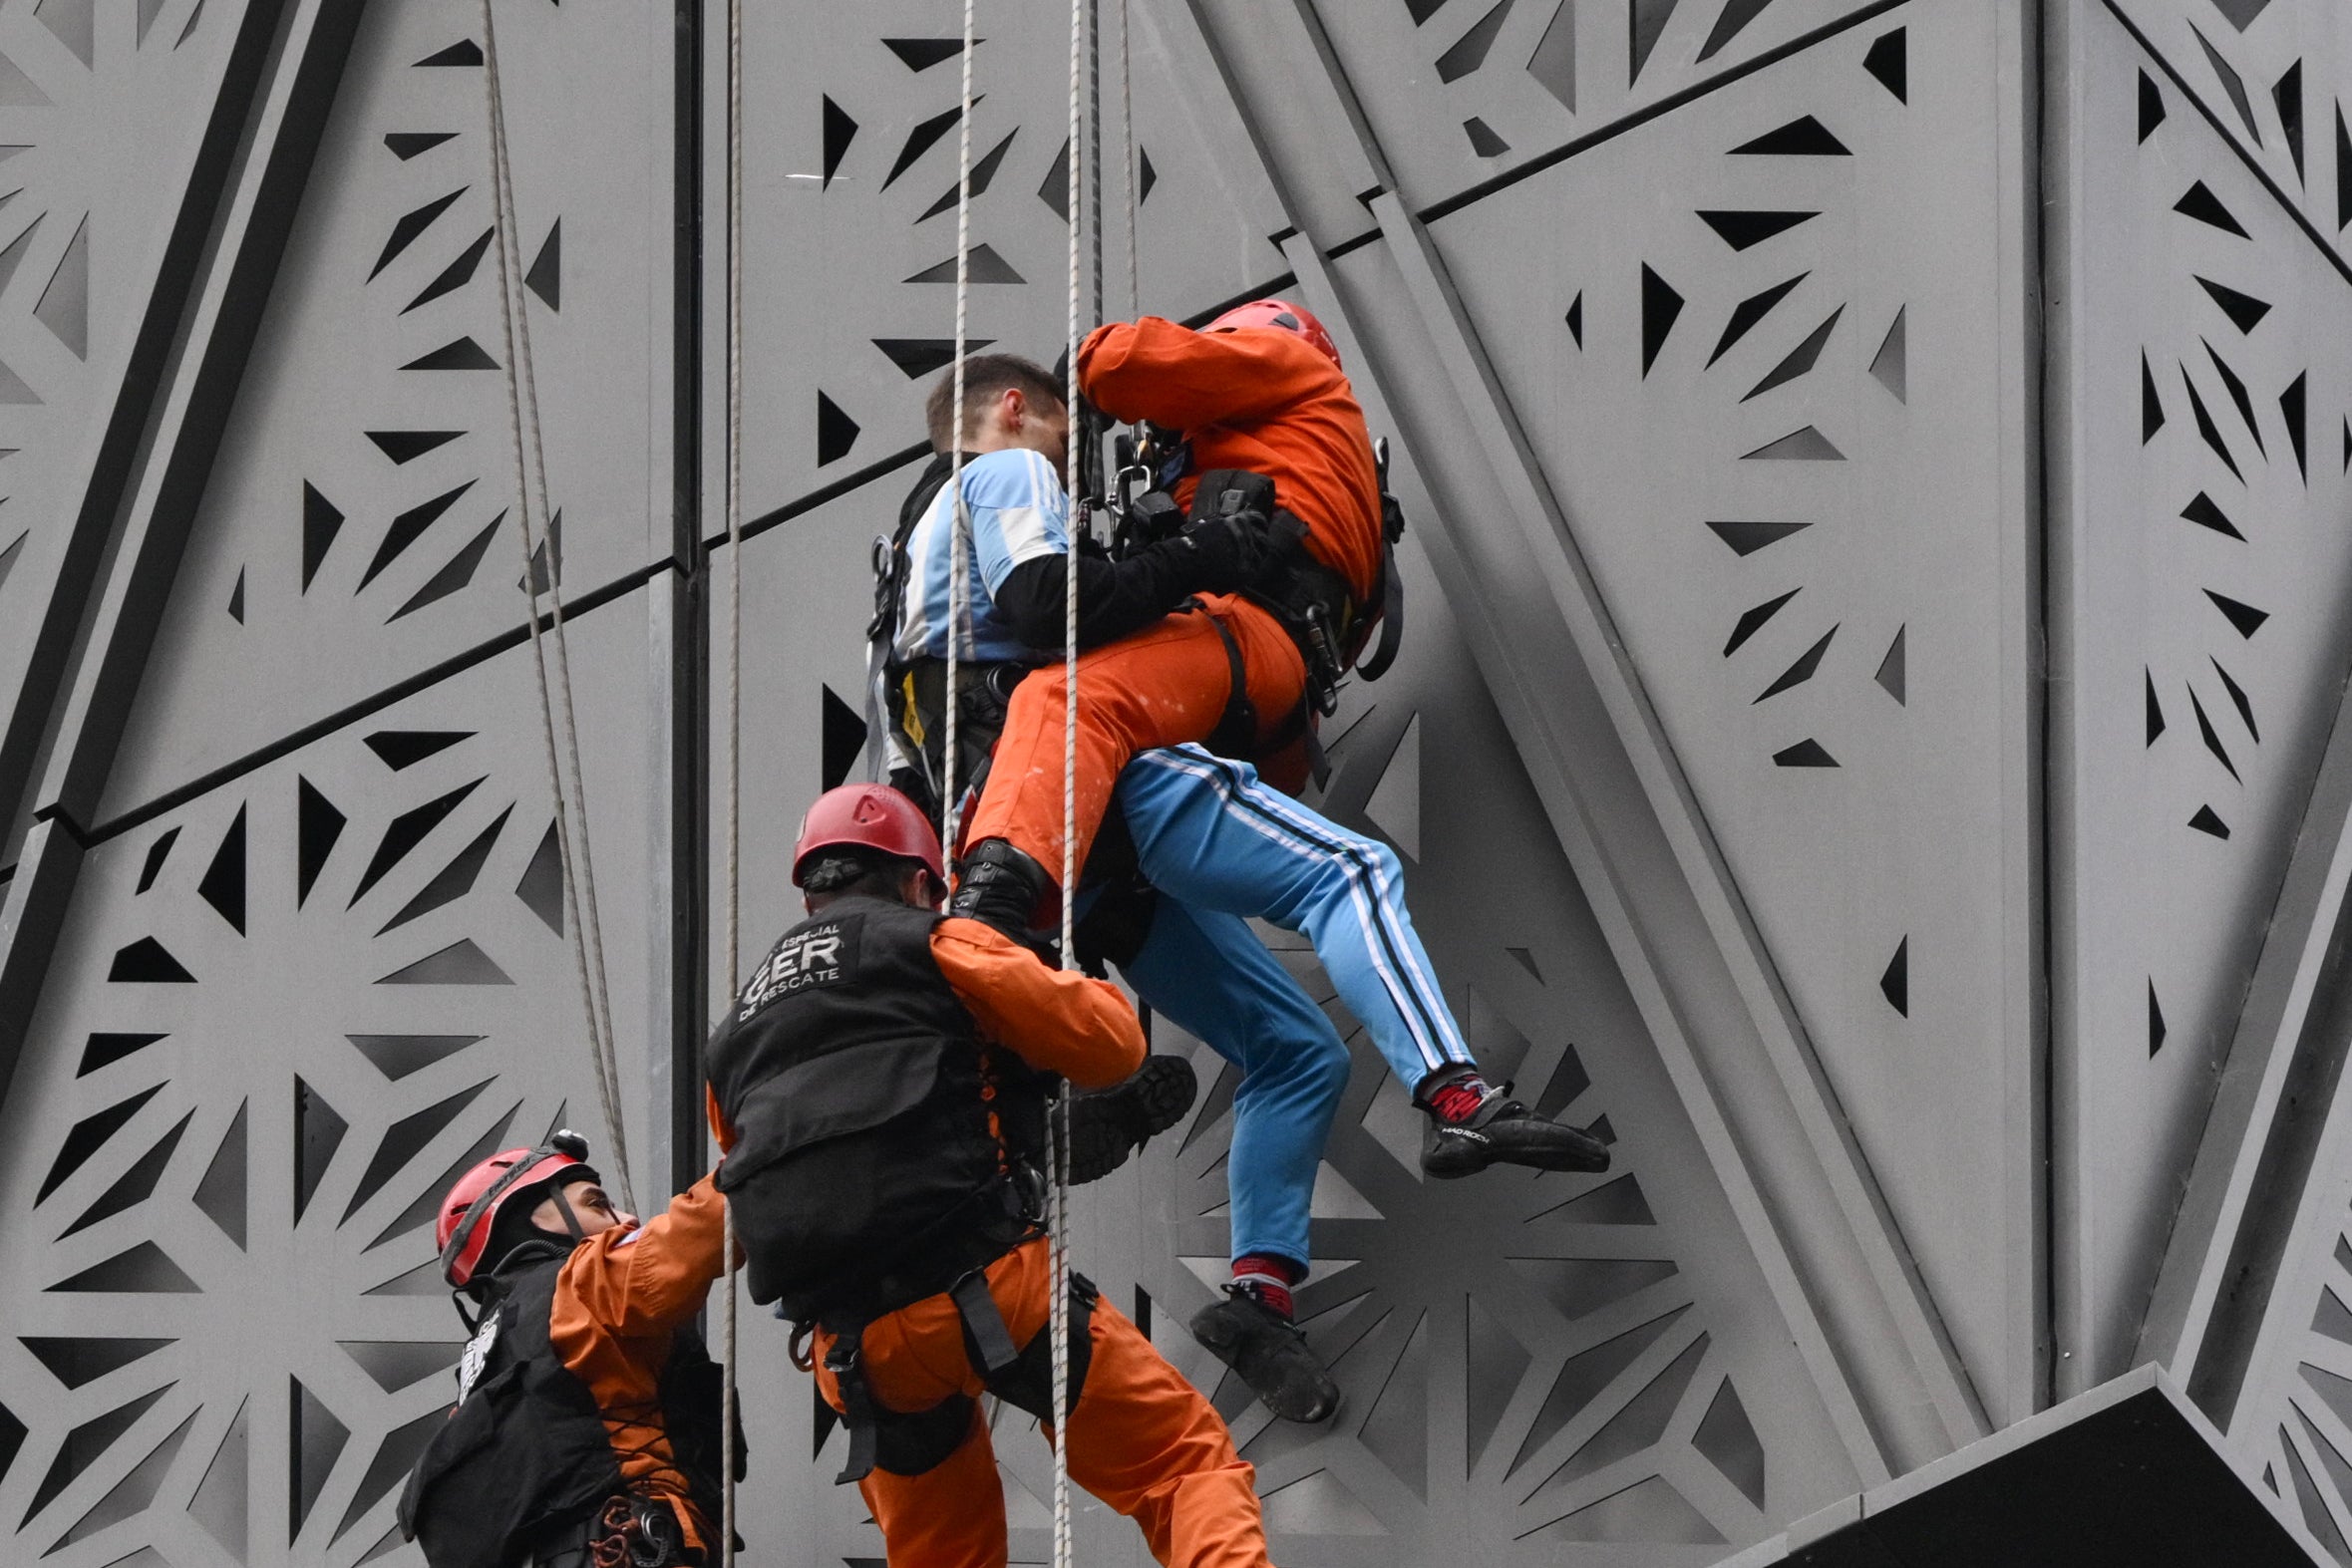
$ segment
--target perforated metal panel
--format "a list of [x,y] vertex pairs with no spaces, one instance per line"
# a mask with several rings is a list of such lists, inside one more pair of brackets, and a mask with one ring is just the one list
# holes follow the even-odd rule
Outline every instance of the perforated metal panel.
[[[531,701],[527,655],[515,650],[280,759],[105,844],[90,856],[10,1105],[28,1134],[8,1140],[0,1175],[16,1215],[0,1233],[10,1338],[0,1348],[0,1402],[31,1428],[0,1486],[0,1520],[23,1557],[110,1563],[143,1540],[179,1562],[357,1562],[385,1540],[399,1483],[445,1405],[461,1329],[438,1278],[429,1221],[448,1181],[476,1159],[569,1121],[594,1133],[598,1118],[564,936],[545,772],[532,747],[510,741]],[[645,793],[644,593],[583,618],[573,636],[593,750],[590,800],[632,801]],[[615,1009],[634,1059],[645,1014],[647,840],[616,830],[598,838]],[[639,1181],[658,1181],[656,1117],[640,1074],[628,1094]]]
[[[1101,306],[1180,317],[1277,285],[1331,319],[1412,508],[1407,656],[1335,717],[1326,811],[1399,847],[1420,924],[1482,1061],[1616,1149],[1606,1177],[1418,1179],[1415,1115],[1295,938],[1265,933],[1349,1035],[1357,1067],[1318,1187],[1307,1327],[1349,1398],[1327,1429],[1273,1424],[1182,1329],[1222,1272],[1231,1083],[1200,1045],[1201,1107],[1079,1205],[1079,1261],[1232,1419],[1282,1562],[1709,1563],[2151,1354],[2216,1405],[2248,1478],[2352,1564],[2352,1267],[2341,1227],[2352,1116],[2329,1039],[2352,758],[2330,764],[2346,670],[2347,182],[2345,22],[2328,0],[1140,0],[1101,9],[1105,148],[1117,157],[1122,54],[1134,78],[1140,289],[1126,285],[1124,177],[1108,175]],[[551,873],[495,300],[478,14],[457,2],[39,0],[0,25],[0,801],[23,801],[0,849],[0,1536],[60,1568],[418,1562],[389,1532],[392,1491],[443,1399],[457,1321],[427,1279],[422,1202],[480,1148],[596,1118]],[[633,1156],[648,1201],[700,1163],[692,1057],[725,975],[726,463],[723,13],[712,6],[501,0],[523,269],[561,545],[537,570],[567,595]],[[946,0],[747,7],[742,915],[748,953],[796,916],[785,858],[807,798],[859,766],[868,552],[914,472],[921,395],[951,353],[960,8]],[[970,336],[1050,362],[1064,336],[1067,13],[981,0]],[[754,1561],[858,1564],[881,1554],[777,1323],[751,1313],[743,1346]],[[1048,1451],[1024,1417],[997,1417],[1016,1561],[1047,1556]],[[1132,1526],[1082,1503],[1085,1561],[1145,1562]]]
[[[747,170],[744,354],[747,420],[745,502],[754,515],[920,442],[919,403],[932,375],[953,359],[961,9],[889,0],[813,29],[788,8],[753,12],[746,30],[747,137],[760,152]],[[975,62],[970,338],[1051,364],[1063,347],[1067,289],[1068,11],[1017,5],[987,17]],[[1279,210],[1221,94],[1196,89],[1213,78],[1181,6],[1139,5],[1130,55],[1139,171],[1137,215],[1145,309],[1179,319],[1281,273],[1284,264],[1267,238],[1280,227]],[[1112,299],[1127,297],[1115,13],[1108,27],[1104,94]],[[856,280],[820,303],[809,294],[812,279]],[[709,368],[723,375],[724,355],[715,336]]]
[[2352,371],[2321,347],[2352,329],[2352,289],[2167,75],[2106,12],[2089,13],[2076,124],[2088,168],[2077,223],[2095,261],[2075,302],[2079,488],[2067,589],[2074,678],[2065,696],[2073,789],[2060,938],[2066,950],[2078,1141],[2067,1176],[2083,1285],[2067,1335],[2090,1383],[2127,1367],[2188,1158],[2201,1129],[2342,688],[2347,655],[2345,607],[2352,585],[2343,415],[2352,404]]
[[[63,649],[43,644],[51,593],[71,557],[77,560],[75,594],[84,594],[105,519],[77,518],[153,295],[183,281],[160,272],[247,7],[234,0],[158,0],[137,6],[59,3],[21,7],[0,20],[0,446],[7,451],[0,563],[0,706],[17,715],[39,655],[52,664]],[[22,815],[0,826],[0,862],[14,862],[25,823]]]
[[2310,236],[2338,257],[2345,254],[2343,231],[2352,218],[2352,131],[2346,129],[2348,74],[2352,69],[2342,15],[2331,7],[2302,0],[2118,0],[2110,8],[2154,59],[2155,73],[2185,89],[2256,168],[2276,201],[2301,218]]
[[1388,156],[1402,190],[1416,207],[1451,198],[1581,136],[1663,110],[1707,85],[1872,7],[1849,0],[1751,0],[1718,6],[1688,0],[1642,0],[1602,7],[1568,0],[1522,0],[1458,3],[1415,2],[1325,11],[1332,43]]
[[[522,564],[509,510],[515,492],[498,306],[478,20],[462,7],[416,4],[367,7],[254,351],[276,374],[246,380],[174,588],[103,811],[113,816],[518,626]],[[646,67],[667,52],[669,25],[644,7],[518,5],[500,33],[529,321],[557,528],[557,579],[573,599],[631,577],[669,550],[668,143],[647,133],[668,117],[668,78]]]
[[[2126,531],[2086,509],[2083,623],[2132,628],[2083,660],[2109,695],[2096,721],[2086,700],[2076,726],[2101,785],[2139,808],[2097,814],[2079,861],[2137,890],[2119,897],[2082,876],[2081,987],[2119,1026],[2085,1042],[2082,1098],[2106,1148],[2083,1159],[2088,1255],[2084,1305],[2109,1337],[2133,1331],[2148,1239],[2172,1221],[2160,1195],[2137,1189],[2137,1172],[2203,1135],[2188,1218],[2210,1228],[2173,1241],[2158,1294],[2166,1338],[2250,1478],[2338,1561],[2352,1560],[2352,1429],[2345,1424],[2347,1272],[2341,907],[2331,891],[2299,916],[2341,823],[2325,768],[2348,667],[2343,608],[2352,580],[2341,529],[2352,508],[2352,388],[2331,345],[2347,328],[2342,60],[2339,19],[2320,6],[2123,4],[2097,16],[2078,47],[2088,91],[2075,142],[2115,173],[2085,204],[2125,236],[2104,290],[2084,295],[2086,465],[2115,470],[2101,491],[2184,538],[2135,550]],[[2149,963],[2145,1034],[2122,1023],[2118,1005]],[[2145,652],[2145,709],[2127,720],[2112,711]],[[2246,1122],[2235,1175],[2214,1138]],[[2125,763],[2127,732],[2145,747],[2137,768]]]
[[[1920,4],[1897,9],[1434,223],[1431,229],[1756,923],[1961,1351],[1989,1401],[2033,1352],[2017,1278],[2029,1214],[1955,1195],[1999,1193],[2021,1150],[2003,1135],[2015,1041],[1998,1026],[2006,954],[2023,933],[2004,920],[2005,778],[2027,740],[1996,702],[2006,655],[2001,603],[2012,583],[2000,476],[2002,361],[1979,323],[1999,316],[1996,28],[1983,7]],[[1584,220],[1636,185],[1658,194],[1607,223]]]
[[[1537,1105],[1608,1136],[1616,1160],[1604,1178],[1491,1174],[1446,1185],[1419,1178],[1419,1115],[1343,1013],[1358,1065],[1318,1186],[1315,1249],[1326,1262],[1301,1299],[1312,1343],[1332,1360],[1350,1405],[1328,1433],[1273,1422],[1211,1360],[1171,1334],[1172,1355],[1216,1395],[1259,1472],[1277,1532],[1277,1555],[1368,1562],[1438,1560],[1459,1541],[1485,1559],[1551,1561],[1587,1542],[1649,1547],[1663,1560],[1704,1560],[1854,1484],[1830,1422],[1619,976],[1561,858],[1529,852],[1542,817],[1447,615],[1435,605],[1417,621],[1413,654],[1334,722],[1347,725],[1323,807],[1340,820],[1384,835],[1406,855],[1415,913],[1481,1061]],[[1137,1268],[1156,1309],[1180,1323],[1223,1275],[1223,1158],[1233,1079],[1204,1051],[1195,1058],[1211,1088],[1183,1137],[1149,1152],[1146,1213],[1168,1224],[1176,1257]],[[1270,932],[1319,998],[1332,992],[1296,939]]]

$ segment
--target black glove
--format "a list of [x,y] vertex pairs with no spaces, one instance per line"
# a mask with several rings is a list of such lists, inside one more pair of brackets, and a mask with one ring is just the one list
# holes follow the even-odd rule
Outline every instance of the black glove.
[[1187,592],[1232,593],[1253,586],[1272,563],[1273,549],[1266,517],[1254,511],[1241,510],[1196,521],[1162,547],[1175,560]]

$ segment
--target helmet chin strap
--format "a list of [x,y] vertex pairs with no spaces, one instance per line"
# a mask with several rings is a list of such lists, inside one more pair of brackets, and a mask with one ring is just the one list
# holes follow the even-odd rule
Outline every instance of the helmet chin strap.
[[551,1189],[549,1195],[556,1207],[572,1240],[576,1244],[587,1239],[587,1235],[567,1197],[567,1184],[558,1184]]

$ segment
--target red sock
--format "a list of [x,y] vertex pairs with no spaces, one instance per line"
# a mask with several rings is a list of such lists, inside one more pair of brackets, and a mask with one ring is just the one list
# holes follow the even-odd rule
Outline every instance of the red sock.
[[1455,1124],[1465,1122],[1478,1111],[1490,1093],[1489,1087],[1477,1071],[1471,1071],[1450,1081],[1431,1093],[1426,1102],[1428,1108],[1442,1123]]
[[1294,1315],[1292,1287],[1303,1274],[1303,1269],[1286,1259],[1274,1255],[1248,1254],[1235,1259],[1232,1264],[1233,1284],[1287,1321]]

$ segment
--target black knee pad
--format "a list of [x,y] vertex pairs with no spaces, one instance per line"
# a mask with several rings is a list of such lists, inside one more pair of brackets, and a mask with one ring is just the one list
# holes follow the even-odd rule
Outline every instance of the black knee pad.
[[[1050,1325],[1038,1332],[1011,1365],[984,1380],[987,1391],[1040,1420],[1052,1421],[1053,1388]],[[1070,1300],[1068,1406],[1074,1411],[1081,1395],[1091,1363],[1091,1318],[1100,1291],[1089,1279],[1072,1271]],[[967,1353],[974,1351],[966,1329]],[[980,1365],[975,1352],[973,1365]]]
[[883,1410],[875,1411],[875,1467],[900,1476],[918,1476],[942,1464],[964,1440],[970,1428],[975,1403],[969,1396],[957,1394],[926,1411],[907,1413]]

